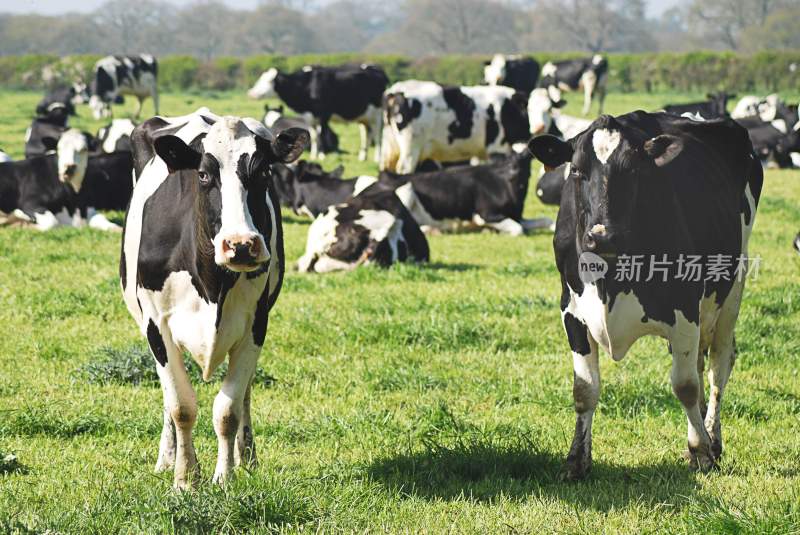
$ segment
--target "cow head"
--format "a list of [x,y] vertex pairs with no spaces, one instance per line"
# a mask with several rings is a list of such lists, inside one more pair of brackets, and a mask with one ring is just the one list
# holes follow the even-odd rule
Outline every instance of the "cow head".
[[552,121],[552,116],[553,110],[563,107],[567,102],[561,98],[560,92],[554,85],[549,88],[538,88],[533,90],[530,95],[528,101],[528,117],[530,128],[530,134],[535,135],[545,133],[548,129]]
[[[55,146],[57,156],[58,178],[63,183],[69,183],[76,192],[80,191],[88,163],[89,154],[95,147],[95,141],[91,135],[73,128],[65,131],[58,140]],[[48,138],[44,138],[43,142],[48,149],[53,142]]]
[[89,100],[89,107],[92,111],[93,119],[98,120],[110,117],[111,113],[110,105],[106,102],[97,94],[92,94]]
[[197,216],[201,229],[211,241],[215,263],[232,271],[244,272],[257,270],[269,261],[271,253],[267,246],[269,238],[274,248],[274,212],[280,208],[271,205],[268,189],[272,173],[271,164],[293,162],[308,144],[309,136],[305,130],[293,128],[283,131],[272,140],[268,140],[269,133],[260,123],[248,124],[236,117],[225,117],[212,125],[205,136],[188,145],[177,136],[168,135],[155,139],[154,150],[166,164],[170,172],[189,170],[198,187]]
[[562,197],[561,202],[574,202],[576,217],[576,237],[580,250],[608,256],[613,256],[627,251],[628,241],[633,229],[632,220],[638,197],[639,188],[642,181],[662,178],[659,169],[669,165],[682,152],[684,145],[680,138],[664,134],[649,139],[639,130],[624,127],[612,117],[606,115],[599,118],[585,132],[566,142],[549,135],[536,137],[529,142],[529,150],[548,167],[554,168],[566,162],[570,163],[568,180],[574,181],[575,198],[568,201]]
[[73,105],[86,104],[89,100],[89,91],[87,86],[84,82],[80,81],[76,81],[72,86],[72,94],[71,101]]
[[275,88],[275,81],[279,74],[279,71],[275,68],[270,68],[262,74],[251,89],[247,93],[249,97],[254,99],[265,98],[277,98],[277,94]]
[[496,54],[491,61],[486,63],[484,69],[484,81],[489,85],[502,85],[501,82],[506,78],[506,58],[501,54]]

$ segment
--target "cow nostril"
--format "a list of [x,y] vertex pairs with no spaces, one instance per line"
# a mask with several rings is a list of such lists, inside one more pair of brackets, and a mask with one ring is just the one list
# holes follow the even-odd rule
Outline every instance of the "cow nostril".
[[592,251],[596,249],[597,245],[596,237],[593,233],[589,232],[584,236],[584,245],[586,249]]

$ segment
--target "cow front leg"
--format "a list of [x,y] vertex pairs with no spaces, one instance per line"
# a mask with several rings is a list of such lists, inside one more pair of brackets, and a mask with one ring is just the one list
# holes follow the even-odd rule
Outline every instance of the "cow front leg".
[[[159,446],[159,453],[154,472],[159,473],[173,469],[175,465],[176,451],[176,434],[175,427],[173,423],[169,408],[165,404],[163,411],[163,423],[161,436]],[[166,400],[166,393],[163,398]]]
[[[187,489],[200,482],[200,470],[192,439],[192,432],[197,416],[197,400],[186,371],[181,352],[177,349],[168,336],[164,335],[165,331],[160,329],[150,319],[146,333],[148,343],[157,363],[156,367],[162,387],[165,410],[169,415],[175,427],[174,486],[179,489]],[[159,456],[159,461],[164,461],[163,465],[167,466],[172,447],[169,443],[169,437],[165,438],[167,422],[162,430],[162,447]]]
[[382,144],[383,135],[382,132],[382,125],[383,117],[382,113],[379,111],[374,114],[375,118],[370,126],[370,134],[374,148],[374,160],[376,164],[381,164]]
[[143,108],[143,97],[139,96],[137,96],[137,106],[136,110],[134,114],[134,118],[137,119],[140,117],[141,112]]
[[683,406],[688,422],[688,458],[692,468],[705,472],[714,468],[715,462],[711,450],[710,438],[705,428],[700,409],[700,398],[699,391],[700,385],[698,373],[699,343],[699,327],[686,325],[678,328],[670,341],[672,349],[673,358],[671,374],[671,380],[673,391]]
[[365,124],[359,122],[360,140],[360,147],[358,157],[359,161],[366,161],[367,159],[370,137],[369,131],[369,127]]
[[573,361],[573,394],[576,417],[575,432],[566,462],[566,477],[571,480],[584,479],[591,469],[592,461],[592,427],[593,415],[599,399],[600,387],[599,357],[597,343],[589,334],[585,324],[569,312],[564,312],[562,319],[571,348]]
[[243,403],[242,417],[236,437],[236,448],[234,454],[235,466],[243,466],[249,470],[256,468],[257,464],[257,459],[252,427],[251,412],[251,401],[252,379],[246,390]]
[[159,95],[155,87],[152,91],[152,96],[154,108],[154,115],[158,115],[159,113]]
[[229,367],[221,388],[214,401],[213,408],[213,420],[214,428],[218,438],[218,456],[213,481],[221,484],[228,480],[234,467],[236,438],[243,420],[243,405],[246,392],[250,385],[261,348],[257,346],[250,340],[244,340],[236,347],[230,351]]

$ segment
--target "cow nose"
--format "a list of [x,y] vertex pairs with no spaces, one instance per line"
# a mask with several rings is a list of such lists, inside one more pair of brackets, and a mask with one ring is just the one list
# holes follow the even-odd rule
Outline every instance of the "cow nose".
[[71,164],[66,166],[65,171],[65,175],[68,177],[72,177],[75,173],[77,169],[77,165],[75,164]]
[[228,261],[234,264],[251,264],[257,261],[262,254],[260,242],[256,237],[242,239],[227,239],[223,240],[222,245],[223,252]]
[[601,224],[596,224],[587,231],[583,239],[583,243],[585,250],[592,252],[599,253],[609,252],[612,242],[610,233],[607,231],[605,226]]

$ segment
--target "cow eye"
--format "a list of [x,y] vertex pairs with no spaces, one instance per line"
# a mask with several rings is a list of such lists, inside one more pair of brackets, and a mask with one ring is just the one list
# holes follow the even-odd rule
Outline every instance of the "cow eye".
[[207,185],[209,182],[209,178],[207,173],[203,171],[198,171],[198,176],[199,180],[202,185]]

